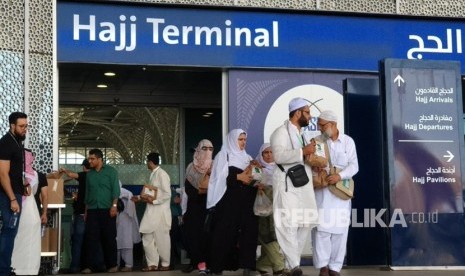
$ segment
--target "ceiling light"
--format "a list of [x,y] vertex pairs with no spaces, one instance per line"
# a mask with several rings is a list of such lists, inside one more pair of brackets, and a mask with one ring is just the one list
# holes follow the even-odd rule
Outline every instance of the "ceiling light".
[[98,84],[97,87],[100,88],[106,88],[109,87],[105,84]]
[[209,115],[213,115],[213,112],[206,112],[205,114]]
[[210,117],[210,115],[208,114],[203,114],[202,116],[206,118]]
[[116,76],[116,73],[109,71],[110,72],[105,72],[104,75],[110,77]]

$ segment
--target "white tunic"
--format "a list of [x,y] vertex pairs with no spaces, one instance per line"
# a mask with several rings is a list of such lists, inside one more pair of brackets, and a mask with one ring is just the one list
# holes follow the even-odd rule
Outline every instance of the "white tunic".
[[171,213],[170,204],[171,196],[170,179],[168,174],[158,166],[152,172],[150,176],[150,180],[148,184],[158,188],[156,200],[153,201],[153,204],[147,204],[143,217],[140,224],[140,233],[151,233],[155,231],[155,229],[170,229],[172,220]]
[[[298,188],[294,187],[290,179],[287,179],[287,193],[286,190],[286,180],[285,173],[276,167],[273,174],[274,205],[274,209],[284,209],[294,212],[293,221],[287,221],[287,223],[296,224],[304,224],[308,226],[315,226],[318,221],[318,216],[316,213],[317,208],[314,195],[311,168],[305,164],[305,168],[310,182],[306,185]],[[303,145],[293,147],[290,137],[300,136],[300,134],[295,126],[287,121],[285,124],[274,131],[270,139],[274,159],[277,164],[281,164],[285,170],[297,164],[304,164],[303,153],[302,149]],[[308,215],[299,217],[298,212],[307,212]],[[278,218],[281,222],[283,218]]]
[[34,196],[38,188],[38,174],[34,171],[35,176],[29,184],[31,185],[32,193],[30,196],[23,196],[20,220],[18,226],[18,232],[15,238],[14,249],[12,255],[12,261],[11,266],[15,269],[14,272],[18,275],[37,275],[40,267],[41,239],[41,222],[36,202]]
[[128,248],[132,249],[135,243],[140,243],[141,239],[139,232],[139,224],[137,216],[134,202],[130,200],[134,194],[125,188],[121,188],[121,192],[120,197],[124,203],[124,210],[118,214],[116,223],[117,227],[117,238],[116,236],[117,244],[117,249],[123,249]]
[[[350,224],[351,208],[351,200],[344,200],[339,198],[330,192],[328,188],[325,188],[315,191],[316,202],[319,210],[320,218],[317,230],[336,234],[343,234]],[[334,141],[330,139],[327,140],[331,161],[331,165],[342,170],[339,174],[342,179],[351,179],[358,171],[358,162],[355,144],[352,138],[344,134],[339,134],[339,138]],[[322,137],[317,137],[317,139],[322,139]]]
[[[300,265],[300,259],[306,239],[307,239],[311,229],[318,223],[318,213],[314,194],[312,178],[309,177],[309,183],[301,187],[294,187],[290,179],[287,179],[287,189],[286,186],[286,174],[276,167],[273,174],[273,213],[277,238],[285,257],[285,264],[286,268],[291,269]],[[302,149],[303,145],[299,143],[300,131],[293,125],[288,120],[285,124],[274,131],[270,139],[274,159],[277,164],[281,164],[285,170],[297,164],[304,164],[303,153]],[[306,174],[311,177],[311,168],[305,164]]]

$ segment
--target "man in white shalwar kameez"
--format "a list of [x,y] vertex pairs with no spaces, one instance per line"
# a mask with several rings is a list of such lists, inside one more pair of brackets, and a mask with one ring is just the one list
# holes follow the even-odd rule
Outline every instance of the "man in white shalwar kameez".
[[157,194],[155,200],[141,198],[147,205],[143,217],[140,224],[140,231],[142,234],[142,240],[147,263],[147,266],[141,270],[146,271],[164,271],[169,270],[170,264],[171,245],[170,240],[170,232],[172,220],[170,205],[171,196],[170,177],[159,165],[160,157],[158,153],[150,153],[147,157],[147,168],[152,171],[150,178],[149,185],[157,188]]
[[[301,255],[305,243],[310,233],[311,228],[317,224],[318,220],[318,216],[313,187],[311,168],[305,164],[305,168],[306,172],[309,177],[309,181],[306,185],[299,187],[294,187],[291,181],[281,169],[277,167],[274,171],[273,176],[273,212],[277,239],[285,258],[285,269],[289,271],[289,275],[294,276],[299,276],[303,274],[300,268]],[[315,144],[304,140],[301,132],[301,128],[307,126],[311,117],[308,102],[302,98],[293,98],[289,104],[289,119],[281,126],[274,131],[270,139],[272,149],[275,162],[283,167],[286,172],[290,167],[300,164],[304,164],[304,160],[305,156],[315,153]]]
[[[339,276],[342,268],[345,255],[351,211],[351,200],[343,200],[336,196],[326,187],[315,191],[315,195],[320,216],[320,224],[312,231],[313,253],[313,261],[315,268],[320,270],[319,276]],[[328,176],[327,180],[329,185],[333,185],[343,179],[351,179],[358,171],[358,162],[355,144],[352,138],[338,131],[337,126],[337,115],[333,112],[328,110],[322,112],[318,118],[318,125],[322,134],[315,138],[321,141],[326,141],[329,150],[330,160],[326,169],[329,173],[329,166],[336,167],[339,173]]]

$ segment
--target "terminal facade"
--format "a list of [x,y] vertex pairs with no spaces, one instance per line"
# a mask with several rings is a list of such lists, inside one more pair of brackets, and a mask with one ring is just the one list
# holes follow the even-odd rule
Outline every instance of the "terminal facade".
[[[264,129],[256,134],[260,139],[249,141],[253,150],[284,117],[246,116],[248,110],[260,109],[262,103],[274,114],[281,114],[273,102],[267,102],[267,96],[273,94],[278,103],[278,92],[273,92],[274,87],[288,83],[289,95],[298,95],[303,91],[312,90],[320,92],[336,102],[341,117],[346,114],[342,97],[334,96],[334,91],[343,94],[345,79],[362,79],[375,82],[354,81],[351,87],[372,87],[377,84],[380,68],[377,62],[387,58],[436,60],[463,61],[462,39],[465,22],[465,4],[460,1],[416,1],[400,0],[360,1],[352,0],[272,1],[64,1],[36,0],[11,1],[1,0],[2,22],[0,52],[0,127],[6,132],[8,115],[15,110],[28,113],[30,126],[26,146],[36,152],[39,170],[48,171],[58,168],[60,146],[66,146],[65,140],[60,138],[60,127],[77,119],[70,115],[68,123],[64,121],[59,105],[72,103],[74,99],[60,91],[62,80],[59,71],[69,65],[114,64],[120,66],[147,65],[157,67],[159,71],[188,68],[198,73],[205,70],[215,76],[215,80],[205,79],[205,82],[218,82],[217,100],[209,102],[209,96],[200,93],[189,102],[167,98],[163,103],[169,109],[133,109],[126,111],[142,118],[148,114],[172,119],[162,122],[168,129],[165,135],[151,137],[148,147],[162,151],[168,163],[175,166],[173,179],[180,185],[192,141],[187,141],[185,130],[177,132],[177,127],[186,129],[186,119],[171,108],[184,109],[192,107],[201,98],[205,104],[198,107],[219,109],[222,115],[219,122],[220,136],[230,129],[247,125],[252,132],[265,124]],[[352,265],[433,266],[465,266],[464,252],[454,252],[457,257],[445,256],[439,261],[428,260],[428,255],[421,256],[427,263],[416,260],[416,252],[403,252],[395,242],[406,241],[410,235],[418,236],[417,243],[429,242],[428,238],[398,229],[391,231],[381,227],[369,233],[354,231],[348,254]],[[105,135],[114,148],[119,149],[125,164],[133,164],[144,158],[147,151],[137,149],[141,144],[134,131],[118,132],[110,128]],[[461,240],[465,230],[454,229],[463,223],[463,206],[451,215],[443,215],[435,213],[409,214],[413,220],[442,220],[453,226],[456,239]],[[322,24],[321,32],[328,31],[318,49],[323,50],[321,55],[304,48],[309,44],[319,44],[319,36],[308,38],[304,26],[309,18]],[[200,25],[179,23],[168,20],[177,16],[187,18],[199,13],[213,19],[221,18],[220,23],[201,30],[205,24],[200,16],[191,22],[200,21]],[[102,102],[92,102],[83,95],[80,101],[102,106],[137,105],[125,97],[102,96]],[[365,237],[372,237],[382,249],[376,255],[371,251],[359,252],[356,243],[362,241]],[[387,194],[376,194],[373,212],[374,217],[386,207]],[[351,25],[366,27],[365,31],[348,36],[337,32]],[[240,94],[245,91],[250,92],[255,81],[268,84],[264,89],[251,96]],[[113,21],[101,20],[98,13],[108,11],[118,14]],[[382,37],[386,28],[397,29],[400,37]],[[95,43],[100,47],[111,47],[113,55],[106,55],[98,50]],[[95,15],[88,15],[85,9],[93,5],[103,8],[95,10]],[[399,218],[394,211],[386,222],[399,222]],[[296,24],[296,34],[286,25],[286,19]],[[367,262],[357,258],[364,254],[374,257]],[[410,254],[415,257],[402,263],[403,254]],[[441,227],[434,229],[430,227],[427,231],[440,235]],[[206,49],[213,50],[205,59],[201,52]],[[240,81],[245,81],[249,90],[241,90]],[[416,25],[411,33],[405,32],[406,26]],[[352,54],[363,46],[363,55]],[[256,20],[245,26],[249,15]],[[426,44],[429,40],[437,43],[436,48]],[[159,9],[166,17],[154,15]],[[304,83],[308,79],[321,81],[313,83]],[[218,149],[222,140],[219,136],[216,141]],[[79,46],[70,45],[68,41],[75,41]],[[437,247],[439,252],[445,252],[446,248]],[[147,54],[151,46],[154,55]],[[345,120],[349,127],[355,123]],[[137,36],[141,33],[145,35],[142,40]],[[458,204],[464,204],[461,195]],[[297,46],[303,40],[302,47]]]

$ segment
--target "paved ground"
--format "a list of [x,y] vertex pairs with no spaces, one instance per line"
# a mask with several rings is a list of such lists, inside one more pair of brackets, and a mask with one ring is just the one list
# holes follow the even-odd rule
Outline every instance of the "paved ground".
[[[465,275],[465,270],[455,270],[451,269],[441,270],[432,270],[410,271],[393,271],[386,268],[372,267],[349,267],[343,269],[341,275],[344,276],[415,276],[461,276]],[[189,274],[183,273],[179,270],[173,270],[175,271],[161,272],[146,272],[136,271],[123,273],[121,272],[110,274],[113,276],[131,276],[136,275],[141,276],[146,275],[169,276],[196,276],[197,272],[195,271]],[[317,271],[313,267],[307,266],[303,266],[304,276],[318,276]],[[242,276],[242,271],[239,270],[235,272],[225,272],[224,276]],[[102,275],[103,273],[99,273],[97,274],[89,274],[92,275]],[[76,276],[80,274],[72,274]],[[105,273],[105,274],[109,275],[109,273]]]

